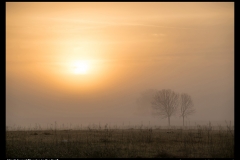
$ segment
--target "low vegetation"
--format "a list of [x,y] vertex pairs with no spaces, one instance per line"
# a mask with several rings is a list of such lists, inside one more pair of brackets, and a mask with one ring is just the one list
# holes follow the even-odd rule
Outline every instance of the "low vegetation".
[[234,132],[228,125],[225,130],[221,126],[216,130],[212,130],[207,127],[201,126],[197,126],[193,129],[160,129],[158,128],[154,129],[150,128],[113,129],[106,128],[102,129],[93,129],[89,128],[86,130],[44,130],[6,131],[6,158],[234,158]]

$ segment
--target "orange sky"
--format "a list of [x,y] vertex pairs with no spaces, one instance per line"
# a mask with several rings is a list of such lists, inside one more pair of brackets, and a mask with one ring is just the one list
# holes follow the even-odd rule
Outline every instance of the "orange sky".
[[[64,2],[60,3],[52,2],[6,2],[6,121],[7,125],[17,124],[22,125],[29,125],[29,121],[42,124],[51,123],[56,120],[60,123],[69,122],[78,124],[82,123],[126,121],[160,121],[155,119],[145,110],[140,110],[135,101],[146,89],[171,89],[179,93],[186,92],[192,96],[197,112],[188,119],[192,121],[198,121],[203,119],[212,120],[233,120],[234,110],[234,2],[228,2],[200,2],[171,2],[167,3],[161,2],[120,3],[116,2],[99,3],[89,2]],[[74,74],[74,61],[84,61],[88,63],[88,70],[86,74]],[[175,121],[179,121],[179,117],[175,117]]]

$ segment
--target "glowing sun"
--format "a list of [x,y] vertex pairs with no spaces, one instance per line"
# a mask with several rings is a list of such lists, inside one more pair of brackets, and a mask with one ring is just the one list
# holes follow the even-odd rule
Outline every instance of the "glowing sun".
[[89,69],[89,64],[85,61],[77,61],[79,62],[74,62],[73,65],[73,70],[74,74],[87,74]]

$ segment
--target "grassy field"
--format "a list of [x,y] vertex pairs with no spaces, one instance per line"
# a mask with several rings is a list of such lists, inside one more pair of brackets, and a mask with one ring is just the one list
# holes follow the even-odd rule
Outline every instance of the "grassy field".
[[6,158],[105,158],[103,157],[110,158],[234,158],[234,131],[229,129],[225,130],[219,128],[219,130],[210,130],[200,126],[198,128],[190,130],[176,129],[167,130],[165,129],[97,129],[77,130],[43,130],[11,131],[6,131]]

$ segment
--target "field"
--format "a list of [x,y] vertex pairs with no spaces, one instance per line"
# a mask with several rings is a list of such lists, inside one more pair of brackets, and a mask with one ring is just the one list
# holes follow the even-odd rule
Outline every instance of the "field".
[[89,128],[85,130],[44,130],[6,131],[6,158],[105,158],[183,158],[234,158],[234,131],[230,129],[224,129],[220,128],[217,130],[211,130],[206,127],[199,126],[194,129],[138,129],[107,129],[109,128],[101,129],[93,129]]

